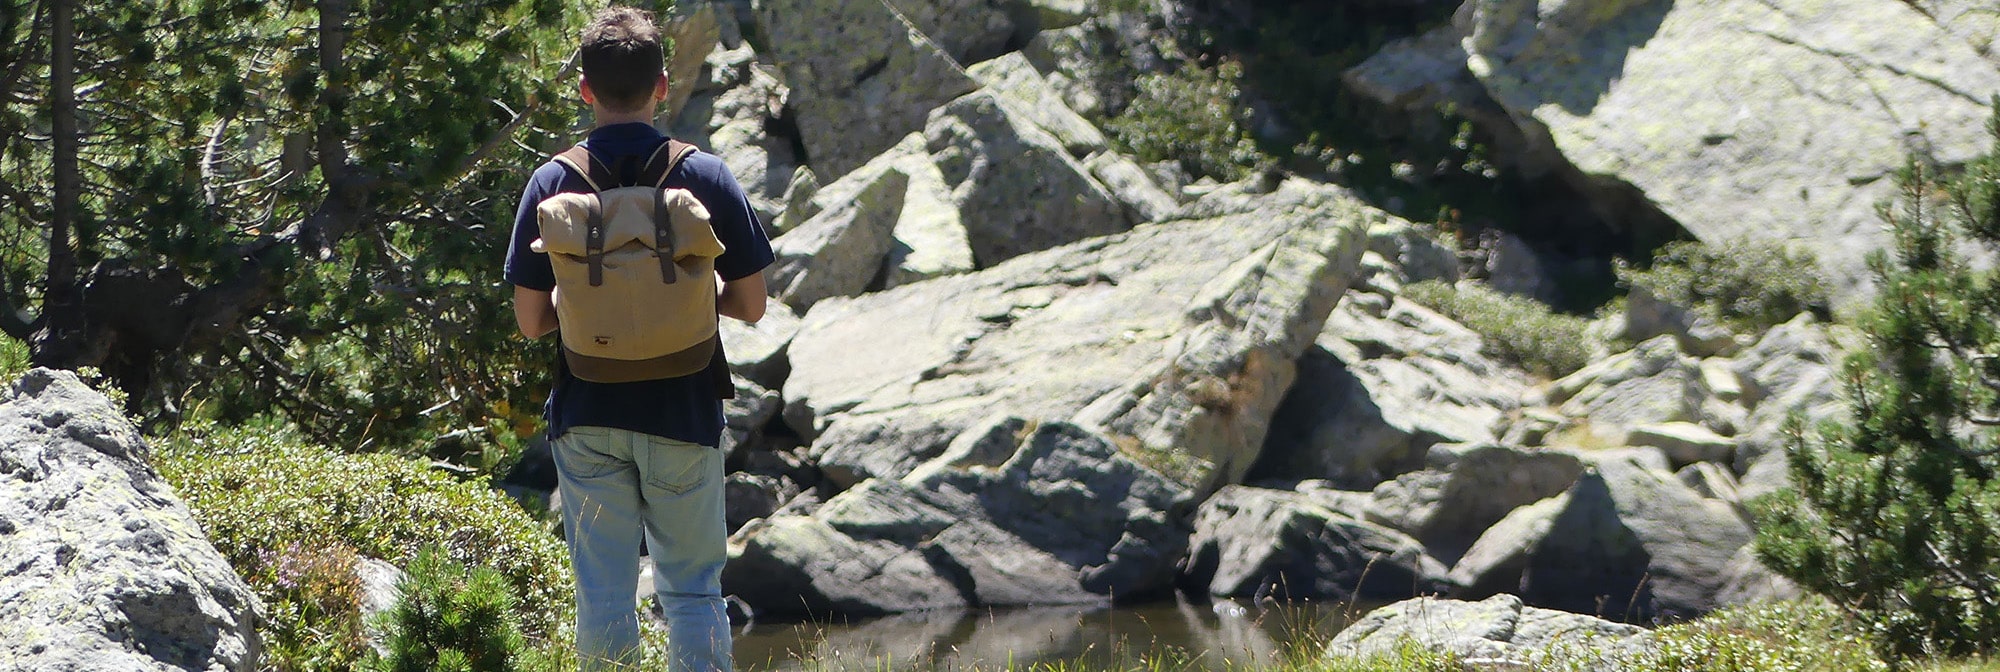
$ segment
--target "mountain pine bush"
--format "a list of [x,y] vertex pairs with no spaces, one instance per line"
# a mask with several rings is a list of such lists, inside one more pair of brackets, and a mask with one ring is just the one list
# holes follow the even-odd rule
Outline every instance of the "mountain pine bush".
[[421,551],[400,585],[401,596],[395,608],[386,615],[388,653],[370,666],[379,672],[511,672],[520,669],[519,660],[527,650],[506,578],[492,569],[481,567],[467,568],[434,547]]
[[1843,372],[1853,406],[1852,421],[1811,434],[1796,432],[1787,454],[1796,489],[1760,503],[1759,555],[1767,565],[1839,604],[1871,627],[1885,657],[1989,655],[2000,650],[2000,448],[1994,427],[2000,426],[2000,272],[1969,257],[2000,252],[2000,101],[1995,99],[1994,151],[1953,180],[1918,162],[1904,171],[1898,207],[1883,209],[1894,236],[1893,255],[1876,252],[1870,260],[1879,293],[1860,325],[1868,336],[1867,346],[1849,357]]

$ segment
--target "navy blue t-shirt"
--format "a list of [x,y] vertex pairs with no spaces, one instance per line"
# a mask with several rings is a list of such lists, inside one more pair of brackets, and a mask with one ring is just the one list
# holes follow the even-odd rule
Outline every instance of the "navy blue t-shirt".
[[[552,438],[575,426],[605,426],[710,446],[718,446],[724,421],[711,370],[673,379],[610,384],[589,382],[576,378],[558,361],[557,380],[544,412]],[[774,259],[770,244],[739,185],[719,157],[699,151],[684,159],[667,177],[664,186],[689,190],[709,211],[713,228],[726,250],[715,262],[716,272],[727,282],[757,274]],[[540,237],[537,207],[544,199],[562,192],[589,193],[589,187],[579,175],[551,160],[536,169],[522,195],[508,251],[504,277],[511,284],[539,291],[552,291],[557,282],[547,254],[530,251],[529,244]],[[648,157],[666,137],[649,124],[634,122],[593,129],[583,144],[598,158],[613,167],[626,156]]]

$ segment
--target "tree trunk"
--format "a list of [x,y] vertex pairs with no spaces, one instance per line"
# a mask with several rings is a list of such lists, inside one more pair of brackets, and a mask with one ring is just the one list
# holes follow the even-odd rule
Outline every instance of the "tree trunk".
[[40,366],[74,368],[83,349],[85,315],[78,283],[77,261],[70,237],[78,215],[79,180],[75,50],[73,2],[54,2],[52,8],[50,46],[54,190],[48,248],[47,280],[41,326],[31,342],[33,363]]

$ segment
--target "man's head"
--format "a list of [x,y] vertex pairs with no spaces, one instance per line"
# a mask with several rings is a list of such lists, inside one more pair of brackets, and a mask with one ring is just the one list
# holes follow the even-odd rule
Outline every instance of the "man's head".
[[594,103],[608,111],[623,113],[639,112],[654,101],[664,76],[664,54],[659,31],[648,14],[636,9],[616,6],[599,11],[582,33],[580,57],[586,91],[595,98]]

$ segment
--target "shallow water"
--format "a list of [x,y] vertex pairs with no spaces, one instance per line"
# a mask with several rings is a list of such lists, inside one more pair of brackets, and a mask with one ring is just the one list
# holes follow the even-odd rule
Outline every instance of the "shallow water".
[[1251,603],[1219,601],[1209,604],[1181,602],[1111,608],[1047,607],[905,614],[846,624],[806,623],[756,623],[738,628],[734,647],[738,670],[867,670],[875,672],[926,672],[938,670],[1021,668],[1038,663],[1081,662],[1093,668],[1160,656],[1172,670],[1239,670],[1268,666],[1299,646],[1317,646],[1371,605],[1325,604],[1256,605]]

